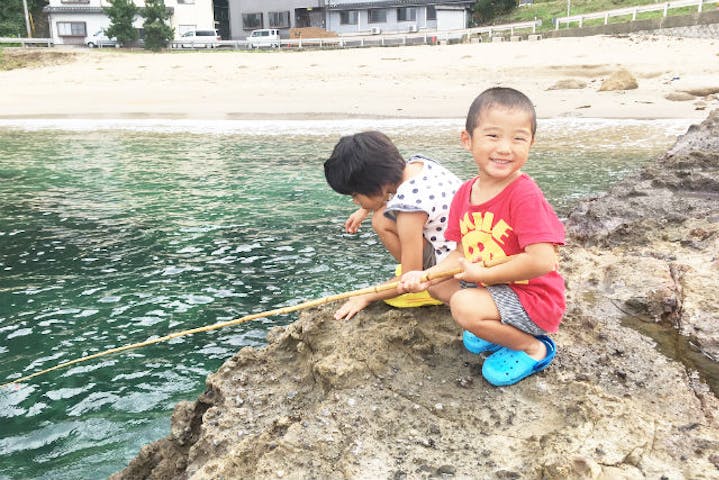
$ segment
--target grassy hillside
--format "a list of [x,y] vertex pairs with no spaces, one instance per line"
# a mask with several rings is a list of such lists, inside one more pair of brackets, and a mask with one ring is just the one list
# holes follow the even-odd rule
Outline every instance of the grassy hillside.
[[[499,17],[490,23],[499,24],[529,21],[536,19],[542,19],[542,30],[554,29],[553,18],[567,16],[568,0],[535,0],[534,4],[516,8],[512,13]],[[655,0],[569,0],[570,15],[574,15],[618,9],[650,4],[663,3]],[[668,15],[681,15],[697,12],[697,6],[668,10]],[[638,20],[662,16],[662,12],[651,12],[637,15]],[[617,23],[631,21],[631,16],[625,17],[614,17],[609,19],[609,23]],[[604,20],[595,20],[593,21],[585,22],[585,26],[603,24]],[[717,7],[713,4],[705,6],[705,10]]]

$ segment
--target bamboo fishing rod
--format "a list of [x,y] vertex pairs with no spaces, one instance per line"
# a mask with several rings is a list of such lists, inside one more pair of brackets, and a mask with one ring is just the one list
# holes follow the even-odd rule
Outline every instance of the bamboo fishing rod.
[[[261,318],[290,313],[357,296],[382,292],[398,288],[399,281],[391,282],[328,296],[294,305],[248,315],[231,320],[186,330],[171,333],[167,335],[137,343],[117,347],[93,354],[80,357],[16,379],[6,383],[0,384],[0,388],[20,383],[47,373],[65,368],[70,366],[113,354],[144,347],[167,341],[176,338],[237,325]],[[462,272],[462,267],[449,270],[434,272],[425,275],[420,279],[423,282],[450,277]],[[512,256],[484,262],[485,267],[491,267],[508,261]]]

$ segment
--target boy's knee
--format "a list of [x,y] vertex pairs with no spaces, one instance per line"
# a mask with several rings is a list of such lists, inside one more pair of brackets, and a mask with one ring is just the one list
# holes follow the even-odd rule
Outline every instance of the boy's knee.
[[427,290],[432,297],[448,305],[450,300],[450,295],[445,289],[440,286],[430,286]]
[[446,281],[429,287],[428,290],[431,296],[436,299],[441,301],[449,306],[452,297],[459,289],[459,281],[452,279]]
[[375,212],[372,217],[372,226],[375,232],[396,232],[396,223],[384,216],[384,209]]
[[477,289],[468,288],[459,290],[450,298],[449,304],[452,315],[456,322],[464,329],[476,328],[480,324],[485,321],[490,319],[488,309],[484,303],[484,298]]
[[459,313],[463,313],[472,311],[472,305],[474,304],[472,292],[468,289],[460,289],[454,293],[450,299],[449,305],[453,314],[456,312]]
[[452,296],[449,300],[449,304],[452,315],[459,325],[464,328],[466,323],[472,315],[473,311],[471,302],[467,290],[460,290],[455,293]]

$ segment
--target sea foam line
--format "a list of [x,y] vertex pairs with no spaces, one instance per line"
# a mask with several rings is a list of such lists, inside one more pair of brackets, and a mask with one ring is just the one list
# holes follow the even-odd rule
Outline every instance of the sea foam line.
[[[436,131],[461,131],[464,125],[464,119],[442,118],[433,119],[346,119],[324,120],[234,120],[142,119],[0,119],[0,128],[33,131],[51,130],[62,131],[127,131],[226,135],[270,136],[299,135],[311,136],[342,135],[372,129],[388,132],[417,134],[417,129],[426,129]],[[557,130],[590,131],[597,129],[650,126],[654,129],[665,130],[667,134],[682,135],[693,121],[688,119],[667,119],[649,120],[593,118],[553,118],[537,120],[539,130],[553,131]]]

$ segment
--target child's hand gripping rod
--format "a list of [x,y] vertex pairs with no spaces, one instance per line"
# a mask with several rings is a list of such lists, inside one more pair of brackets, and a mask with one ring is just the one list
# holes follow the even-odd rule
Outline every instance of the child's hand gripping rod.
[[[164,336],[136,343],[113,348],[58,364],[50,368],[27,375],[6,383],[0,384],[0,388],[26,381],[35,377],[80,363],[117,353],[140,348],[159,343],[183,336],[216,330],[222,328],[242,324],[257,319],[278,315],[282,315],[352,297],[396,289],[399,284],[399,280],[389,283],[381,284],[366,288],[342,293],[304,302],[296,305],[248,315],[235,319],[210,325],[172,333]],[[422,281],[451,277],[461,272],[461,267],[450,270],[437,272],[423,276]],[[508,261],[511,256],[485,262],[486,267],[494,266]]]
[[[377,293],[389,290],[396,289],[399,285],[399,280],[387,283],[377,285],[360,290],[342,293],[334,296],[333,300],[337,300],[366,294]],[[462,272],[463,270],[460,266],[453,269],[433,272],[423,275],[420,280],[422,282],[439,279],[446,279]],[[508,262],[513,256],[504,257],[483,262],[485,267],[488,268]],[[324,299],[319,299],[319,301]]]

